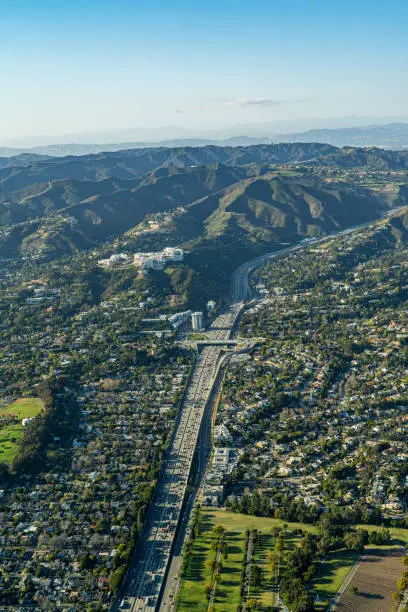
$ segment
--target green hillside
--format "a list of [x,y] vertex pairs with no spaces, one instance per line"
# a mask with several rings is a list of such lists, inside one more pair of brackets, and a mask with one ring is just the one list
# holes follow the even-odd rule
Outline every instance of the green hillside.
[[186,213],[177,219],[174,231],[186,240],[185,245],[190,251],[185,263],[195,272],[189,276],[191,295],[204,295],[209,299],[226,293],[230,276],[235,267],[241,263],[262,253],[279,249],[283,243],[298,241],[305,237],[317,236],[349,226],[378,218],[385,207],[383,200],[371,197],[365,192],[357,193],[352,190],[313,186],[297,178],[275,175],[254,179],[244,180],[223,191],[193,203],[187,207]]
[[[408,189],[405,176],[408,153],[368,149],[339,148],[313,143],[228,147],[214,146],[140,149],[64,158],[18,157],[0,167],[0,257],[39,257],[51,260],[79,250],[101,248],[112,251],[113,245],[121,244],[130,252],[137,250],[157,250],[170,244],[183,246],[188,253],[182,268],[169,266],[161,280],[171,285],[176,293],[180,288],[194,306],[196,295],[211,298],[226,294],[230,275],[237,265],[259,254],[280,248],[282,243],[295,242],[305,237],[320,236],[332,231],[376,219],[387,209],[408,203]],[[135,228],[150,215],[175,210],[180,211],[165,232],[135,238]],[[394,220],[395,237],[404,236],[406,231],[403,221]]]
[[14,202],[14,193],[32,189],[36,191],[38,185],[46,185],[51,181],[65,180],[99,182],[109,179],[115,179],[123,181],[133,181],[159,169],[206,167],[220,164],[230,166],[292,164],[314,163],[321,166],[355,167],[366,167],[374,169],[406,169],[408,165],[408,151],[392,151],[373,148],[338,148],[327,144],[311,143],[283,143],[272,145],[260,145],[229,147],[212,146],[196,147],[177,147],[173,148],[161,147],[136,149],[90,155],[51,158],[29,155],[12,158],[0,158],[0,202]]

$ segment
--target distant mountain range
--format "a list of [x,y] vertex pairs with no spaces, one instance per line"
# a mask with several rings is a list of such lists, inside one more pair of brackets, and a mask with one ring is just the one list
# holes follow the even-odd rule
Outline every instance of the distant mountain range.
[[152,142],[144,141],[119,142],[97,144],[77,143],[70,143],[21,148],[5,147],[0,147],[0,167],[2,167],[2,157],[13,157],[23,155],[26,160],[32,155],[64,157],[71,155],[79,156],[107,152],[114,152],[139,148],[160,148],[218,146],[250,146],[260,144],[287,143],[299,142],[306,143],[311,142],[329,144],[340,147],[349,146],[371,146],[396,150],[408,148],[408,123],[391,123],[384,125],[369,125],[353,127],[313,129],[289,133],[270,133],[266,126],[264,136],[261,132],[261,128],[257,128],[259,133],[250,135],[238,135],[225,138],[196,138],[192,137],[172,139]]
[[289,141],[300,142],[315,142],[331,144],[339,147],[350,146],[372,146],[396,150],[403,149],[408,147],[408,123],[393,123],[386,125],[377,125],[336,129],[315,129],[283,136],[285,142]]

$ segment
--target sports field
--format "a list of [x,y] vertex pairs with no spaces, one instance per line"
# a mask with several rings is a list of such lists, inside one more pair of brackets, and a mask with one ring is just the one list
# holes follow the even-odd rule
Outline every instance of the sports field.
[[336,612],[352,612],[356,611],[363,612],[390,612],[393,608],[394,603],[392,597],[393,592],[397,591],[397,582],[402,573],[402,557],[404,553],[402,548],[388,547],[367,548],[349,586],[345,590],[335,608]]
[[44,406],[42,401],[37,398],[22,398],[0,409],[0,463],[11,464],[18,451],[18,444],[24,432],[24,427],[22,424],[22,419],[35,417],[43,410]]

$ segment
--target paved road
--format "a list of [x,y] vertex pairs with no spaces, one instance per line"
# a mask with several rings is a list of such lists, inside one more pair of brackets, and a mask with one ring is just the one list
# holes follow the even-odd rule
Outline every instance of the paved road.
[[[171,443],[158,480],[154,497],[150,505],[143,530],[140,536],[130,568],[119,595],[111,607],[112,612],[121,609],[152,612],[158,608],[161,592],[168,593],[175,590],[165,586],[168,567],[176,539],[177,530],[181,520],[182,536],[185,531],[193,503],[192,497],[186,498],[187,487],[204,413],[216,378],[221,350],[220,346],[205,346],[201,352],[193,369],[177,419]],[[212,340],[228,340],[235,323],[247,299],[251,297],[249,278],[251,273],[270,259],[281,256],[306,246],[310,241],[303,242],[257,258],[240,266],[234,273],[231,280],[231,293],[230,306],[226,312],[217,317],[208,333]],[[199,482],[205,468],[203,462],[197,466],[196,484]],[[172,601],[163,599],[163,606],[172,607]],[[183,505],[185,500],[187,509],[181,517]],[[181,547],[180,549],[178,568],[181,562]],[[174,571],[168,574],[174,581]],[[351,232],[355,229],[336,234]]]
[[190,531],[190,526],[189,522],[194,505],[197,499],[206,470],[208,465],[212,450],[212,422],[214,407],[220,387],[222,383],[222,376],[218,377],[210,400],[207,404],[203,418],[195,453],[190,481],[185,503],[182,509],[179,527],[177,533],[173,550],[160,601],[160,612],[174,612],[176,601],[181,585],[181,576],[182,554],[184,542]]
[[[119,596],[112,606],[111,610],[126,609],[133,611],[153,610],[157,607],[174,542],[183,503],[185,498],[190,471],[205,408],[216,378],[221,347],[217,346],[208,346],[202,350],[193,369],[179,413],[171,443],[156,488],[154,499],[150,505],[143,531],[140,537],[130,569]],[[217,340],[228,339],[235,320],[243,304],[233,303],[229,309],[215,320],[209,334],[212,339]]]
[[[186,497],[188,481],[205,409],[216,379],[221,351],[220,346],[205,346],[201,352],[193,369],[178,416],[170,446],[159,477],[154,496],[149,508],[144,527],[139,539],[129,571],[119,595],[110,610],[152,611],[157,608],[164,586],[165,578],[180,521],[182,508]],[[211,340],[228,340],[235,322],[244,304],[244,300],[249,292],[248,276],[251,268],[242,265],[240,271],[233,276],[230,306],[226,312],[218,316],[207,333]],[[204,471],[204,462],[200,456],[197,472],[198,484]],[[182,519],[186,525],[193,503],[192,498]]]

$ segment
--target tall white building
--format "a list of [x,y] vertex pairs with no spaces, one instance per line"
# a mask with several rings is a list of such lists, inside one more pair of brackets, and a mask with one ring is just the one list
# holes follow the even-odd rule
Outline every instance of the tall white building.
[[192,329],[195,331],[202,331],[204,328],[204,323],[203,312],[193,312],[191,315],[192,325]]

